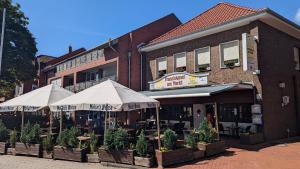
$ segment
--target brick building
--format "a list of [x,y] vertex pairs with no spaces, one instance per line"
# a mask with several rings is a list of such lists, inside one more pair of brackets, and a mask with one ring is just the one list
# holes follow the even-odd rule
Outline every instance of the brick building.
[[[299,26],[267,8],[263,9],[251,9],[227,3],[219,3],[187,22],[156,38],[140,49],[144,60],[142,85],[144,94],[157,99],[161,102],[161,119],[170,122],[184,121],[186,128],[198,127],[200,121],[205,117],[209,120],[217,120],[219,129],[222,133],[235,135],[241,132],[251,132],[263,133],[266,140],[276,139],[295,135],[300,133],[300,79],[299,64],[300,30]],[[151,112],[147,112],[147,117],[151,116]]]

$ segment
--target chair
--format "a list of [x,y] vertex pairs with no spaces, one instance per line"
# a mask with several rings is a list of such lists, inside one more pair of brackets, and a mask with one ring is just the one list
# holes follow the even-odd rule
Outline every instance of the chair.
[[245,133],[249,133],[251,129],[251,125],[250,125],[248,126],[247,126],[243,132]]
[[222,134],[226,134],[227,131],[230,136],[230,130],[228,129],[224,129],[222,122],[221,124],[220,122],[218,128],[219,126],[219,133],[221,134],[222,131]]

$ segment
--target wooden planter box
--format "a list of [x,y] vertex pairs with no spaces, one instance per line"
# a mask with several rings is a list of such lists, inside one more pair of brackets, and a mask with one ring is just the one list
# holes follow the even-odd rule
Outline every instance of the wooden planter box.
[[148,157],[150,158],[145,157],[141,157],[135,156],[134,159],[134,164],[136,165],[150,168],[151,167],[155,164],[154,163],[153,157]]
[[0,154],[6,154],[7,153],[8,143],[4,142],[0,142]]
[[53,152],[49,152],[45,150],[43,152],[43,158],[48,159],[52,159],[53,157]]
[[41,145],[39,144],[29,144],[25,143],[17,142],[15,148],[16,155],[24,155],[35,156],[40,157],[41,155]]
[[94,153],[92,154],[87,154],[87,161],[91,163],[99,163],[100,161],[98,153]]
[[7,154],[10,155],[14,155],[15,157],[16,153],[15,148],[7,148]]
[[107,150],[103,148],[100,148],[98,149],[100,161],[103,162],[107,162],[120,163],[133,165],[134,163],[134,151],[132,150]]
[[264,142],[264,137],[262,133],[257,133],[255,134],[241,134],[240,137],[240,143],[243,144],[252,145]]
[[197,145],[199,150],[201,150],[205,151],[205,155],[208,156],[210,156],[215,155],[220,153],[225,152],[226,146],[225,147],[225,142],[223,141],[216,141],[218,142],[210,143],[198,143]]
[[193,150],[190,148],[181,148],[179,149],[173,150],[165,152],[162,152],[158,150],[155,150],[155,151],[157,162],[158,165],[163,167],[171,165],[185,162],[192,161],[194,157],[193,154]]
[[53,155],[53,159],[59,159],[63,160],[74,161],[81,162],[86,161],[86,159],[87,149],[72,148],[68,148],[60,146],[54,146]]
[[201,150],[194,150],[193,153],[194,160],[197,160],[203,158],[205,155],[205,151]]

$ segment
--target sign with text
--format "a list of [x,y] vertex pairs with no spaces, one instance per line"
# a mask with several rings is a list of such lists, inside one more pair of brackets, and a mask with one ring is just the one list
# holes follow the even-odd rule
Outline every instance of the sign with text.
[[255,55],[255,48],[254,50],[255,44],[255,37],[249,34],[245,33],[242,34],[242,39],[243,63],[243,70],[245,71],[249,71],[254,72],[259,69],[258,68],[257,59]]
[[173,88],[177,88],[193,86],[207,85],[208,83],[208,77],[207,79],[208,74],[191,74],[184,72],[177,72],[169,74],[168,74],[159,79],[155,81],[149,82],[150,91],[151,90],[156,90]]

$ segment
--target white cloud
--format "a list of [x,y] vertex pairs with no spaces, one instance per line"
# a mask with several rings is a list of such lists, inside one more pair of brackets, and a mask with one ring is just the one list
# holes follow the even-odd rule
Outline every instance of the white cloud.
[[295,18],[296,22],[300,22],[300,8],[299,8],[295,16]]

